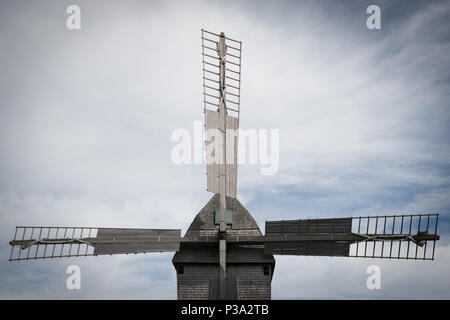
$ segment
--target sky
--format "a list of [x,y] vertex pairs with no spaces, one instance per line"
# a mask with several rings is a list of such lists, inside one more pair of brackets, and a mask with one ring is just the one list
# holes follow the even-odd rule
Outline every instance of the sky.
[[[16,225],[181,228],[183,234],[194,217],[213,195],[206,191],[205,165],[175,165],[171,160],[171,132],[180,128],[193,131],[193,122],[203,120],[200,28],[221,33],[243,42],[240,128],[280,129],[280,167],[276,175],[260,175],[261,164],[239,166],[238,198],[264,230],[264,220],[422,213],[439,213],[439,235],[435,261],[406,261],[318,257],[277,256],[272,285],[272,299],[450,299],[450,1],[112,1],[0,1],[0,299],[176,299],[176,273],[171,263],[172,253],[9,262],[9,244]],[[67,7],[73,3],[81,7],[81,30],[66,29]],[[81,290],[66,289],[66,267],[75,264],[81,269]],[[381,30],[368,30],[366,8],[373,3],[381,8]],[[367,268],[374,264],[381,268],[381,290],[367,289]]]

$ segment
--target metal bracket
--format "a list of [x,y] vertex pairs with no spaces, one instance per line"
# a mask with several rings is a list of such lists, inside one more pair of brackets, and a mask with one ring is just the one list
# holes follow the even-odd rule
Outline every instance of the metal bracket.
[[[42,238],[44,239],[39,239],[28,241],[24,243],[20,241],[21,242],[20,246],[22,250],[26,249],[34,245],[43,244],[74,244],[72,243],[81,244],[85,244],[93,246],[93,244],[89,242],[79,238],[68,238],[54,239],[50,239]],[[15,244],[14,241],[11,241],[10,244],[13,245]]]
[[420,231],[413,235],[405,234],[401,235],[397,234],[386,234],[374,235],[356,234],[359,236],[364,238],[366,238],[356,242],[378,241],[390,241],[395,240],[399,241],[404,240],[409,240],[413,242],[417,245],[421,247],[425,244],[425,241],[420,239],[420,237],[427,235],[428,235],[428,231],[424,231],[420,232]]

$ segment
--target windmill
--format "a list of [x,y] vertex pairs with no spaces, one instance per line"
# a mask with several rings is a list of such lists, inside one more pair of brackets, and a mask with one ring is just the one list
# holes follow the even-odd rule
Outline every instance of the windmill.
[[242,42],[226,37],[223,33],[217,34],[201,29],[202,48],[203,84],[206,142],[207,189],[215,194],[194,219],[183,237],[180,229],[144,229],[36,226],[17,226],[11,244],[10,261],[70,257],[159,252],[176,252],[172,260],[177,274],[177,299],[271,299],[271,284],[275,263],[274,255],[297,255],[397,259],[434,260],[436,243],[439,238],[437,234],[438,214],[391,215],[322,219],[311,219],[266,221],[264,237],[253,218],[236,197],[237,189],[237,131],[239,127]]

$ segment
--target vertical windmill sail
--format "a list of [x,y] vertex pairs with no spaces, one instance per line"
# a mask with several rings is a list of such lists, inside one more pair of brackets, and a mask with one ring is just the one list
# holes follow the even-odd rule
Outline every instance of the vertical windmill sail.
[[[222,34],[213,33],[202,29],[202,38],[203,90],[205,119],[206,141],[207,183],[207,190],[214,193],[221,193],[221,176],[224,175],[226,187],[226,196],[236,198],[237,186],[237,156],[240,103],[241,77],[241,62],[242,42],[227,37]],[[224,115],[220,112],[224,108]],[[226,125],[224,126],[224,116]],[[225,136],[223,131],[225,126]]]

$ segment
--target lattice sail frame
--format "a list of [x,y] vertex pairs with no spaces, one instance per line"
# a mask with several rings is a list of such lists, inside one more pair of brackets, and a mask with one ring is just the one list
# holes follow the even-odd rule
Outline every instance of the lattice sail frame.
[[17,226],[15,232],[13,240],[10,242],[11,250],[9,261],[52,258],[57,257],[68,257],[93,256],[93,248],[91,240],[95,238],[98,228],[74,227],[48,227],[26,226]]
[[[202,47],[203,81],[204,109],[210,109],[216,111],[219,106],[220,76],[219,70],[220,66],[218,63],[220,60],[218,53],[218,49],[220,34],[218,34],[201,29],[202,37]],[[225,37],[225,42],[227,50],[226,57],[226,70],[229,74],[225,76],[226,80],[225,84],[227,97],[225,101],[227,104],[227,111],[231,112],[229,115],[239,118],[240,110],[241,76],[241,66],[242,42],[240,41]]]
[[[352,231],[364,238],[351,244],[349,257],[364,258],[406,259],[421,260],[434,260],[436,243],[439,238],[437,234],[437,230],[439,214],[414,214],[410,215],[392,215],[378,216],[352,217]],[[433,243],[430,249],[428,242]]]

